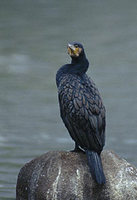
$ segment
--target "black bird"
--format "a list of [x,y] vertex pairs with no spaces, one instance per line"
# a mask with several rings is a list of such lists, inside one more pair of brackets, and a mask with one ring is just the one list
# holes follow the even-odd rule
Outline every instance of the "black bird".
[[68,53],[72,59],[71,64],[66,64],[61,67],[57,72],[56,77],[56,82],[58,90],[58,96],[59,100],[60,110],[61,117],[70,135],[75,142],[75,147],[74,151],[79,151],[83,150],[86,153],[91,174],[94,180],[99,184],[104,184],[106,181],[103,171],[100,155],[101,152],[105,143],[105,108],[102,102],[102,100],[98,90],[93,81],[88,77],[86,73],[88,69],[89,63],[86,57],[82,44],[74,42],[75,43],[68,44]]

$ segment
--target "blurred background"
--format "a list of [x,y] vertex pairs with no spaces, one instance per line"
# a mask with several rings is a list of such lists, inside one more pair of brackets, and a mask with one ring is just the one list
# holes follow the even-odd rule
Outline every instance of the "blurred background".
[[137,76],[137,0],[120,0],[116,1],[82,0],[77,1],[71,0],[67,1],[45,0],[0,0],[0,114],[0,200],[15,199],[15,192],[17,177],[20,169],[25,163],[38,156],[48,151],[57,150],[68,150],[73,149],[74,143],[71,139],[60,118],[55,80],[56,71],[62,65],[71,61],[67,53],[67,43],[71,41],[78,41],[84,44],[85,50],[90,63],[88,74],[96,83],[102,95],[107,112],[106,144],[105,149],[111,149],[131,163],[137,166]]

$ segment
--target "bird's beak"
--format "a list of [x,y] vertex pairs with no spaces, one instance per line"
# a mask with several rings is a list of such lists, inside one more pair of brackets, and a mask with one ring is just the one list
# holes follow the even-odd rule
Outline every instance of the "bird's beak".
[[68,54],[72,57],[78,57],[79,55],[79,48],[74,46],[74,45],[69,43],[68,46]]
[[75,51],[75,46],[69,43],[68,44],[68,48],[69,48],[73,51]]

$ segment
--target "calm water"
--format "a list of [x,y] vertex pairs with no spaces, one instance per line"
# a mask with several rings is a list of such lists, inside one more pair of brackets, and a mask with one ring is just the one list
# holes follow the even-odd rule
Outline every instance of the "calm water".
[[68,150],[73,148],[73,143],[68,134],[59,116],[59,112],[57,98],[57,91],[55,83],[55,75],[58,68],[65,63],[70,61],[66,51],[66,46],[68,41],[79,41],[83,43],[90,63],[90,67],[88,73],[95,81],[98,86],[103,97],[107,112],[106,149],[112,149],[130,162],[137,166],[137,159],[136,155],[137,151],[137,85],[137,0],[100,1],[94,0],[78,1],[34,0],[0,0],[0,109],[1,113],[0,118],[0,200],[15,199],[15,192],[17,176],[21,167],[27,162],[36,157],[50,150]]

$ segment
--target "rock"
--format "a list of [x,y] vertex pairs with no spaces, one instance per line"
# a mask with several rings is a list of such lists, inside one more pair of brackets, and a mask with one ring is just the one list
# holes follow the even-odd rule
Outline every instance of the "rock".
[[20,171],[17,182],[16,195],[16,200],[137,200],[137,169],[130,164],[126,160],[119,158],[114,152],[104,150],[101,154],[104,171],[106,178],[107,182],[104,186],[100,186],[95,183],[90,174],[86,156],[84,153],[64,152],[49,152],[33,160],[25,165]]

